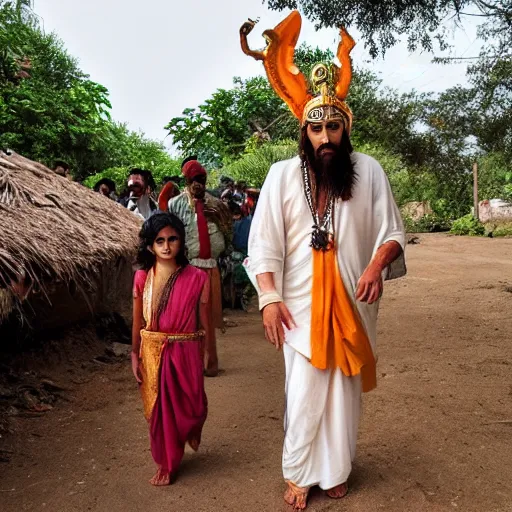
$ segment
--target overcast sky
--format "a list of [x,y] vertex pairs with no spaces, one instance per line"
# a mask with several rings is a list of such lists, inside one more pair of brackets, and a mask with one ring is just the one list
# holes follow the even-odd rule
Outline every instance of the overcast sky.
[[[71,55],[78,58],[82,70],[109,89],[113,116],[118,121],[127,122],[131,129],[141,130],[150,137],[161,140],[167,135],[163,127],[172,117],[180,115],[184,108],[197,106],[218,88],[230,88],[233,76],[248,77],[264,73],[262,64],[244,55],[239,46],[238,28],[248,17],[261,19],[249,39],[252,48],[262,48],[265,44],[261,34],[265,29],[274,27],[288,12],[271,12],[258,0],[99,0],[35,0],[34,10],[40,17],[46,32],[56,32]],[[464,64],[445,66],[431,64],[432,55],[417,53],[410,55],[403,43],[388,52],[384,60],[372,61],[361,40],[352,53],[354,65],[367,67],[379,73],[385,84],[402,90],[441,91],[459,83],[466,83]],[[310,45],[336,50],[338,39],[337,30],[315,31],[312,24],[304,20],[299,44],[304,41]],[[474,25],[464,31],[458,31],[453,41],[458,55],[473,55],[478,49]],[[351,33],[358,42],[358,33],[352,29]]]

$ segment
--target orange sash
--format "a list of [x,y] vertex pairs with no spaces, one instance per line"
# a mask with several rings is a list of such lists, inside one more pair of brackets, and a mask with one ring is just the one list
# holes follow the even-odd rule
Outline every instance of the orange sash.
[[368,392],[376,387],[376,367],[375,358],[367,335],[357,310],[345,288],[338,266],[336,249],[333,247],[326,251],[313,250],[313,272],[311,326],[311,364],[315,367],[321,369],[329,369],[340,368],[345,376],[352,376],[361,374],[363,391]]

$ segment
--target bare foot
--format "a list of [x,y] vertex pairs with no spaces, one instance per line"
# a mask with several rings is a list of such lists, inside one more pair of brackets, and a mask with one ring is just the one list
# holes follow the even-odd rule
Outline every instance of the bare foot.
[[285,502],[292,506],[293,506],[294,510],[304,510],[307,505],[307,500],[309,488],[302,488],[297,486],[291,482],[287,482],[288,487],[285,493],[284,498]]
[[334,499],[339,499],[344,497],[348,492],[348,486],[346,482],[345,482],[330,489],[326,491],[327,496]]
[[205,369],[204,371],[204,375],[207,377],[217,377],[219,373],[219,370],[216,368],[211,368],[209,369]]
[[200,444],[200,442],[199,440],[195,438],[192,438],[188,440],[188,442],[189,446],[196,452],[197,452]]
[[156,486],[165,486],[170,484],[170,473],[159,468],[156,473],[150,481],[150,484]]

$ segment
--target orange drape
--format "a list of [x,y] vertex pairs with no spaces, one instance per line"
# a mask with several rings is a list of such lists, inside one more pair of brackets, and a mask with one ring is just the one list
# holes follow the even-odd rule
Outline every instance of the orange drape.
[[353,376],[361,373],[363,392],[370,391],[376,387],[376,369],[375,358],[367,335],[357,310],[346,290],[342,280],[337,261],[337,252],[334,247],[326,251],[313,249],[313,270],[311,328],[311,364],[320,369],[333,369],[339,367],[345,376]]

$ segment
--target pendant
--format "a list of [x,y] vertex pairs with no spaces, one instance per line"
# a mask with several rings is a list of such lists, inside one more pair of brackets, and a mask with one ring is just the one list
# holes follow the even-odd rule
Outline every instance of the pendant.
[[312,235],[311,242],[310,246],[317,250],[328,251],[332,246],[332,236],[329,232],[324,229],[320,228],[317,226],[313,226],[313,230]]

